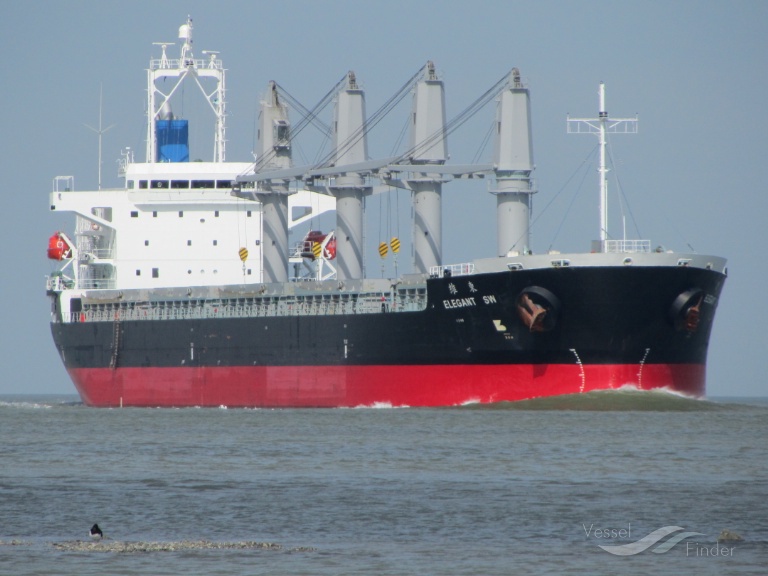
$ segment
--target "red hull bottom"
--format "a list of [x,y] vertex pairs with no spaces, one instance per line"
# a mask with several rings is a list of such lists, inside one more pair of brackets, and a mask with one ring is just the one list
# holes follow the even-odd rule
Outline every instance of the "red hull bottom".
[[85,405],[104,407],[129,406],[177,407],[190,406],[263,407],[349,407],[383,405],[400,406],[451,406],[469,403],[488,403],[583,393],[596,390],[614,389],[629,385],[645,390],[665,388],[694,396],[704,395],[706,366],[702,364],[560,365],[483,365],[395,366],[200,367],[148,368],[70,368],[69,372]]

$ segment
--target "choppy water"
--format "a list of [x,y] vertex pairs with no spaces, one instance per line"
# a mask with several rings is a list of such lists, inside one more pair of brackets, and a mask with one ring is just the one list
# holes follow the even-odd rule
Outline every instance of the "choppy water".
[[[0,574],[47,574],[216,574],[599,574],[636,573],[763,574],[768,566],[768,400],[697,401],[661,392],[616,391],[521,403],[442,409],[244,410],[209,409],[89,409],[78,404],[75,397],[3,397],[0,406]],[[666,553],[659,553],[658,545],[632,556],[618,557],[598,546],[628,544],[668,525],[703,534],[686,538]],[[92,524],[97,521],[109,539],[95,547],[77,549]],[[195,545],[201,541],[221,545],[261,541],[279,546],[213,549]],[[715,544],[723,528],[743,536],[743,542]]]

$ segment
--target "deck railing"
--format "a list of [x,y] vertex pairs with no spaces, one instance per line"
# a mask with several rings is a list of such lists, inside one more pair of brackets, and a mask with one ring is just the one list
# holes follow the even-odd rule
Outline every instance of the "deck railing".
[[605,240],[605,252],[612,253],[649,253],[651,250],[651,240]]
[[475,270],[475,266],[474,263],[462,263],[458,264],[454,264],[439,266],[432,266],[429,270],[429,275],[432,277],[460,276],[474,274]]
[[396,312],[413,312],[427,309],[426,288],[410,288],[397,291],[393,300],[391,293],[382,292],[323,295],[288,296],[212,299],[197,299],[133,302],[83,303],[81,311],[71,313],[70,322],[99,322],[145,320],[174,320],[220,318],[250,318],[296,316],[316,316],[389,313]]

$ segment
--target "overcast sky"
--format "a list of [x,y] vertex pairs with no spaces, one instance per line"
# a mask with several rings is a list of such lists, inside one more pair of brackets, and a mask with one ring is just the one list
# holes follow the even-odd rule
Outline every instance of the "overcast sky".
[[[365,91],[370,115],[430,59],[445,81],[447,114],[450,119],[516,65],[531,90],[536,187],[533,250],[586,251],[598,233],[595,137],[566,134],[565,116],[595,116],[599,81],[607,83],[607,109],[612,116],[640,116],[639,134],[613,137],[611,143],[615,181],[611,205],[624,207],[628,236],[648,238],[656,245],[727,257],[729,272],[710,345],[707,393],[713,396],[768,394],[767,228],[768,210],[768,1],[440,1],[432,0],[340,1],[70,1],[0,0],[1,154],[4,180],[0,232],[6,255],[1,295],[5,304],[0,340],[0,393],[75,393],[52,343],[44,278],[56,268],[45,257],[48,236],[56,230],[72,231],[74,216],[48,212],[48,197],[55,175],[74,175],[76,189],[94,189],[97,184],[97,135],[84,125],[98,126],[100,85],[103,89],[104,136],[103,185],[119,186],[115,162],[126,145],[144,155],[146,71],[149,58],[160,56],[153,42],[177,42],[178,28],[190,13],[194,21],[195,56],[205,49],[218,50],[228,72],[228,161],[250,161],[259,97],[273,78],[310,109],[349,70],[354,70]],[[451,263],[495,255],[495,202],[484,181],[444,186],[444,262]],[[448,142],[452,163],[488,162],[493,148],[481,145],[494,113],[489,106]],[[402,107],[368,142],[371,157],[390,156],[408,111]],[[372,245],[397,230],[406,242],[411,223],[395,214],[388,226],[369,214],[366,235]],[[212,136],[192,133],[192,156],[209,159]],[[380,275],[378,257],[367,251],[368,275]],[[611,235],[621,237],[621,214],[612,214]],[[195,111],[192,95],[185,95],[185,118]],[[318,153],[306,143],[300,151],[310,162]],[[408,251],[400,252],[400,272],[408,269]],[[407,215],[407,195],[400,194],[401,212]]]

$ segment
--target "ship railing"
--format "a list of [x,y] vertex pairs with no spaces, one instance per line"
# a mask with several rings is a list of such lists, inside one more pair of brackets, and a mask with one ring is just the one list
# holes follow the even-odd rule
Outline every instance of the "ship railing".
[[210,59],[197,59],[189,58],[184,60],[167,58],[163,59],[159,58],[150,60],[150,69],[154,70],[161,69],[176,69],[185,68],[191,65],[195,68],[200,69],[214,69],[223,70],[223,63],[221,60],[212,58]]
[[605,240],[605,252],[610,253],[649,253],[651,250],[651,240]]
[[382,293],[381,294],[367,295],[358,299],[356,313],[361,314],[369,314],[390,311],[392,303],[386,294]]
[[314,242],[305,240],[296,243],[293,248],[290,254],[291,257],[302,257],[309,258],[314,256],[312,250]]
[[458,264],[454,264],[439,266],[430,266],[429,273],[430,277],[437,278],[456,276],[470,275],[475,273],[475,267],[474,263],[462,263]]
[[295,316],[318,316],[372,314],[395,312],[414,312],[426,309],[427,297],[425,288],[410,288],[397,291],[394,300],[389,292],[325,294],[283,297],[279,296],[238,298],[177,300],[142,302],[127,301],[98,303],[85,303],[81,312],[72,314],[72,322],[106,322],[118,320],[170,320],[224,318],[257,318]]
[[88,250],[82,251],[82,259],[87,261],[92,260],[96,260],[113,259],[114,255],[114,250],[111,248],[93,248]]
[[420,311],[425,309],[427,304],[426,288],[407,288],[398,290],[396,302],[396,307],[395,311]]
[[56,176],[53,181],[53,187],[52,189],[54,193],[69,192],[74,190],[74,176],[67,175],[65,176]]
[[98,278],[94,279],[90,278],[86,279],[80,278],[78,285],[79,289],[116,289],[116,278]]

